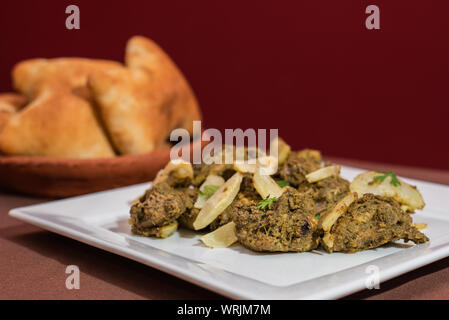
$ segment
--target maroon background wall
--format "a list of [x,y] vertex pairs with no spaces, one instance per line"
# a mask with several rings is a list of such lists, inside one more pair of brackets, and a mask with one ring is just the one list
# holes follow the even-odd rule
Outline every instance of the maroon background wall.
[[[246,1],[224,0],[156,1],[62,1],[2,0],[0,6],[0,91],[10,90],[10,70],[15,63],[23,59],[34,57],[80,56],[122,60],[125,43],[130,36],[140,34],[153,38],[173,57],[189,79],[200,101],[206,126],[220,128],[279,128],[282,136],[296,148],[308,146],[321,149],[330,155],[449,169],[448,133],[449,105],[449,0],[389,0]],[[78,4],[81,11],[81,30],[72,31],[65,29],[65,7],[70,4]],[[379,5],[381,12],[381,30],[371,31],[365,29],[365,7],[370,4]]]

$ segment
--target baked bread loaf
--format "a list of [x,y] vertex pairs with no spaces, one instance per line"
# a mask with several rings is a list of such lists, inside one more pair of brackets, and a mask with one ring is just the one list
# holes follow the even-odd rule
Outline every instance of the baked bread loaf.
[[0,152],[8,155],[67,157],[72,158],[98,158],[111,157],[117,154],[140,154],[167,147],[167,139],[174,128],[185,128],[191,133],[193,129],[193,120],[199,120],[201,116],[198,104],[192,90],[184,77],[174,63],[159,46],[147,38],[136,36],[129,40],[126,48],[125,65],[114,61],[78,58],[32,59],[18,63],[13,69],[12,76],[14,89],[21,94],[8,94],[0,95]]
[[0,133],[0,148],[3,153],[9,155],[31,155],[79,158],[85,158],[96,157],[100,158],[114,156],[115,154],[93,106],[90,102],[90,94],[86,86],[89,73],[95,70],[104,70],[119,66],[119,63],[101,60],[74,58],[61,58],[57,59],[32,59],[20,63],[13,69],[13,82],[15,89],[27,97],[30,102],[23,110],[9,119]]
[[4,93],[0,95],[0,132],[12,116],[25,105],[27,101],[25,97],[22,95],[14,93]]
[[118,62],[106,60],[81,58],[55,58],[53,59],[32,59],[23,61],[19,63],[13,68],[12,75],[13,85],[16,90],[29,98],[34,98],[37,92],[43,87],[48,87],[69,90],[88,99],[90,95],[86,85],[89,74],[95,71],[106,70],[112,68],[122,66]]
[[69,95],[62,91],[55,91],[48,88],[42,90],[34,100],[21,112],[13,116],[7,123],[0,134],[0,146],[3,153],[10,155],[50,156],[76,158],[100,158],[114,156],[114,152],[98,121],[91,105],[84,99],[76,95]]
[[182,74],[174,63],[160,47],[149,39],[139,36],[134,36],[127,44],[125,61],[126,67],[105,70],[91,73],[89,77],[88,85],[99,108],[103,121],[115,148],[122,154],[140,154],[149,152],[164,146],[172,130],[176,128],[186,128],[191,134],[193,127],[193,121],[201,119],[199,107],[193,92]]

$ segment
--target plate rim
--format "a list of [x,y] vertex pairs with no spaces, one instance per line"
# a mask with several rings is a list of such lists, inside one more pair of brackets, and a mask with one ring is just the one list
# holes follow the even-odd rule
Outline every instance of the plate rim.
[[[143,185],[147,186],[152,182],[147,182],[117,189],[102,191],[79,196],[11,209],[9,215],[22,221],[30,223],[44,229],[135,261],[157,269],[176,277],[222,295],[229,298],[238,299],[335,299],[343,297],[366,288],[364,278],[357,277],[344,284],[340,284],[327,289],[320,293],[315,293],[309,296],[300,295],[295,298],[280,291],[296,292],[302,287],[328,279],[333,276],[343,275],[349,271],[360,271],[367,266],[377,261],[383,271],[379,277],[380,282],[383,282],[449,256],[449,235],[443,236],[445,242],[431,249],[426,254],[407,259],[402,258],[399,264],[388,265],[386,261],[391,255],[384,256],[340,271],[290,285],[279,287],[221,269],[225,274],[229,274],[233,277],[237,277],[245,284],[249,284],[255,286],[247,288],[237,288],[226,281],[218,281],[212,277],[203,278],[197,273],[181,269],[166,259],[188,261],[188,259],[170,252],[146,245],[145,248],[163,252],[167,258],[142,253],[131,247],[126,248],[108,240],[77,231],[74,227],[68,227],[32,214],[28,210],[43,204],[73,200],[86,197],[90,197],[104,193],[116,192],[126,188],[131,188]],[[428,248],[430,243],[420,245],[416,245],[406,250],[393,253],[396,257],[407,254],[412,250],[417,251]],[[447,185],[407,178],[407,180],[448,188]],[[267,298],[267,295],[261,294],[260,288],[271,290],[271,295]],[[365,170],[354,167],[342,166],[348,169],[357,170]],[[119,237],[124,237],[105,229],[103,230]],[[195,264],[203,264],[199,261],[189,260]],[[384,270],[383,266],[388,266]]]

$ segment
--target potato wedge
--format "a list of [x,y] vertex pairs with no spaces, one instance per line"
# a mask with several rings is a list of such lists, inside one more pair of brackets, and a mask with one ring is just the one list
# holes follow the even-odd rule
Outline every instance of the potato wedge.
[[235,161],[237,156],[241,155],[243,153],[244,155],[244,148],[238,148],[232,145],[224,145],[224,147],[220,154],[217,156],[220,156],[222,162],[215,162],[218,164],[233,164]]
[[416,229],[421,230],[423,230],[427,228],[427,224],[423,223],[414,223],[413,225]]
[[154,183],[156,184],[165,180],[171,175],[174,175],[178,179],[193,178],[193,168],[190,162],[187,162],[181,159],[177,159],[169,162],[164,169],[160,170],[156,176]]
[[[203,159],[204,163],[209,164],[232,164],[237,161],[244,161],[246,158],[248,150],[244,147],[236,147],[232,145],[223,145],[217,152],[212,155],[208,154],[207,153],[203,155]],[[254,150],[250,153],[253,155],[257,155],[258,149],[254,147]],[[254,162],[255,164],[255,159]]]
[[333,251],[334,238],[333,235],[327,232],[326,232],[322,238],[322,244],[324,248],[327,252],[332,253]]
[[357,193],[349,193],[343,198],[330,210],[320,217],[319,221],[318,228],[326,232],[329,232],[334,224],[338,219],[341,216],[345,213],[350,205],[358,199]]
[[224,225],[217,229],[201,237],[200,240],[207,246],[211,248],[225,248],[230,246],[239,240],[235,234],[235,222],[230,222]]
[[255,173],[257,166],[257,164],[251,164],[246,161],[244,161],[238,160],[234,162],[234,170],[235,170],[242,173]]
[[199,213],[196,219],[193,224],[194,230],[199,230],[204,228],[210,224],[216,218],[230,205],[236,196],[240,189],[240,185],[242,181],[243,177],[238,171],[229,179],[215,192],[213,196],[208,199]]
[[281,196],[284,191],[284,189],[279,186],[271,176],[261,174],[260,170],[258,169],[255,173],[253,177],[253,183],[255,188],[262,198],[265,199],[268,197],[275,197],[277,198]]
[[[254,163],[251,163],[246,160],[236,160],[234,163],[234,169],[239,172],[244,173],[250,173],[254,174],[259,166],[260,170],[261,169],[263,174],[268,175],[276,174],[278,167],[277,159],[275,157],[271,156],[262,155],[257,158]],[[259,153],[262,154],[264,153]]]
[[324,234],[322,238],[322,244],[326,251],[331,252],[333,251],[334,237],[330,232],[332,227],[338,219],[340,217],[345,213],[350,205],[358,199],[357,193],[350,193],[347,195],[337,203],[333,209],[325,213],[320,219],[318,223],[318,228],[323,230]]
[[254,160],[261,157],[267,156],[266,152],[263,150],[255,146],[251,146],[246,148],[247,156],[248,159],[252,159]]
[[[221,187],[225,182],[225,180],[220,176],[214,175],[212,174],[208,176],[199,189],[200,191],[204,191],[207,186],[214,186]],[[199,194],[196,201],[194,205],[194,207],[199,209],[203,208],[203,207],[207,200],[208,199],[205,195]]]
[[340,172],[341,166],[337,165],[333,165],[331,166],[325,167],[312,172],[310,174],[306,175],[306,178],[309,183],[313,183],[327,178],[333,176],[338,176]]
[[423,198],[419,191],[414,187],[400,179],[398,179],[401,184],[397,186],[392,185],[391,182],[392,177],[390,175],[381,182],[374,179],[377,175],[381,177],[382,173],[371,171],[357,175],[350,185],[351,192],[357,192],[359,196],[360,196],[366,193],[371,193],[377,195],[391,197],[400,203],[402,209],[408,212],[414,212],[415,209],[422,209],[425,205]]
[[257,163],[257,157],[263,152],[256,147],[247,148],[243,147],[236,147],[235,149],[234,162],[233,166],[236,171],[243,173],[254,173],[256,169]]
[[272,156],[262,156],[257,159],[257,168],[259,171],[261,175],[271,175],[275,174],[278,170],[278,159]]
[[170,236],[177,231],[178,227],[178,223],[179,222],[175,221],[173,223],[160,227],[158,231],[157,237],[162,238],[166,238]]
[[290,154],[291,150],[291,147],[287,144],[285,142],[282,138],[278,137],[271,141],[272,146],[273,150],[276,150],[276,149],[273,148],[277,148],[277,152],[278,165],[282,165],[288,158]]

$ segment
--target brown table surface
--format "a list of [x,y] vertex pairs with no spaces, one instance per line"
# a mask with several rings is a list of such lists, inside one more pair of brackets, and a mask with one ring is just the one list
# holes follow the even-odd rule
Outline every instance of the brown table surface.
[[[38,228],[9,217],[7,213],[12,208],[38,203],[46,200],[4,193],[0,193],[0,272],[1,282],[0,299],[219,299],[224,298],[212,292],[171,276],[152,268],[119,256]],[[365,290],[347,297],[351,299],[449,299],[449,257],[380,284],[379,290]],[[385,170],[393,170],[400,175],[449,185],[449,171],[434,170],[332,158],[333,162],[370,169]],[[67,275],[64,271],[68,265],[77,265],[80,269],[80,290],[68,290],[65,286]]]

